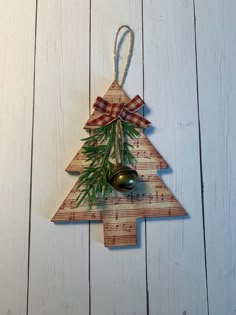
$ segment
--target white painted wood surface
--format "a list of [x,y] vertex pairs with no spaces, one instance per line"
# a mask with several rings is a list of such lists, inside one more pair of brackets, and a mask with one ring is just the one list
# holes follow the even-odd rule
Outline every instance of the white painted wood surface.
[[205,211],[206,241],[209,297],[209,306],[210,314],[219,315],[225,314],[232,315],[236,313],[236,229],[236,205],[236,148],[235,144],[236,126],[235,122],[236,112],[235,100],[236,96],[236,65],[235,61],[236,51],[236,28],[235,15],[236,5],[235,1],[229,0],[204,1],[200,0],[196,2],[196,23],[197,35],[200,115],[202,142],[202,157]]
[[189,219],[163,220],[148,220],[147,227],[147,261],[150,314],[160,314],[164,315],[175,314],[207,314],[206,285],[205,274],[201,194],[198,125],[195,56],[193,13],[192,2],[171,0],[161,1],[146,1],[144,7],[144,63],[145,67],[144,78],[145,87],[144,92],[144,98],[150,110],[147,118],[153,121],[154,132],[150,134],[149,138],[163,156],[171,168],[172,172],[168,174],[163,174],[162,177],[176,197],[183,205],[190,217]]
[[0,315],[11,314],[25,314],[27,301],[28,243],[29,202],[30,188],[31,147],[33,96],[33,71],[34,49],[35,2],[27,0],[16,1],[0,1],[0,194],[1,198],[0,207]]
[[39,315],[44,314],[70,315],[81,314],[88,314],[89,308],[89,266],[88,261],[89,247],[88,224],[74,224],[56,225],[50,222],[51,217],[75,182],[77,177],[68,175],[64,170],[77,151],[81,143],[80,138],[86,135],[82,128],[84,121],[88,118],[89,110],[89,3],[84,1],[57,1],[39,0],[38,5],[35,94],[35,107],[33,156],[32,205],[29,292],[29,314]]
[[[235,4],[233,0],[195,0],[138,1],[112,0],[38,0],[6,1],[0,0],[0,171],[1,198],[0,215],[0,315],[65,315],[135,315],[232,315],[236,313],[235,270],[235,219],[234,209],[236,184],[234,133],[235,64],[234,66],[236,25],[234,16]],[[130,97],[137,94],[143,95],[148,107],[145,113],[153,123],[153,131],[148,133],[148,137],[171,166],[172,172],[162,175],[163,179],[186,209],[190,217],[186,219],[166,220],[151,220],[139,223],[140,245],[136,248],[110,250],[103,247],[102,224],[53,224],[49,220],[77,179],[65,173],[64,169],[77,151],[85,134],[82,128],[89,115],[90,107],[98,94],[102,96],[113,80],[113,42],[116,30],[122,24],[129,24],[135,33],[135,44],[133,56],[124,89]],[[204,209],[206,245],[207,276],[205,271],[204,232],[201,193],[201,156],[199,148],[202,148],[202,171],[204,186]],[[35,76],[35,101],[33,103],[35,22],[37,26]],[[195,49],[194,5],[196,5],[196,39],[197,57]],[[121,65],[125,62],[124,56],[127,42],[122,46]],[[198,104],[200,109],[201,144],[199,138]],[[31,169],[31,149],[33,149],[32,185],[30,187]],[[34,111],[33,148],[31,143],[33,107]],[[209,308],[208,312],[206,283],[208,284]],[[197,81],[199,85],[199,105],[197,94]],[[28,251],[30,265],[28,278]],[[31,188],[32,203],[30,208]]]

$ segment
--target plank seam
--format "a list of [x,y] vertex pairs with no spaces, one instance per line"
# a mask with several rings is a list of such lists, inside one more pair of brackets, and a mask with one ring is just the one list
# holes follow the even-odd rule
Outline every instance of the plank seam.
[[[146,217],[144,221],[145,223],[145,265],[145,272],[146,284],[145,282],[146,288],[146,314],[149,315],[149,292],[148,275],[148,271],[147,252],[147,219]],[[144,60],[145,56],[144,55],[144,7],[143,0],[141,0],[141,16],[142,42],[142,80],[143,98],[145,101],[145,91],[144,72]],[[145,113],[143,108],[143,116],[145,116]]]
[[208,315],[210,314],[209,309],[209,298],[208,283],[208,279],[207,258],[206,238],[205,225],[205,210],[204,191],[203,170],[202,161],[202,157],[201,130],[200,111],[199,90],[198,68],[198,61],[197,40],[197,35],[196,14],[196,7],[195,0],[193,0],[193,4],[194,24],[194,41],[195,61],[196,83],[197,103],[198,125],[199,150],[200,171],[201,191],[202,216],[203,230],[204,251],[205,263],[206,286],[207,311]]
[[26,311],[26,315],[30,314],[29,313],[29,294],[30,272],[30,258],[31,236],[31,225],[32,203],[32,192],[33,170],[33,159],[34,137],[34,129],[35,107],[35,92],[36,70],[36,62],[37,40],[37,35],[38,13],[38,0],[36,0],[35,3],[35,17],[34,36],[35,40],[34,41],[34,45],[33,76],[33,88],[32,109],[32,116],[31,137],[31,143],[30,164],[30,180],[29,201],[29,215],[28,220],[29,224],[28,231],[28,254],[27,275],[27,284]]

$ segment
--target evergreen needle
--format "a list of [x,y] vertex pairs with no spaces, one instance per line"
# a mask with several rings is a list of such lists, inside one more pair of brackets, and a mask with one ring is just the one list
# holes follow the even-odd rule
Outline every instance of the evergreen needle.
[[[76,200],[77,200],[77,206],[81,205],[83,201],[90,206],[90,210],[96,201],[98,193],[100,193],[103,199],[110,194],[112,190],[111,186],[109,184],[108,180],[111,175],[114,166],[110,159],[114,159],[115,155],[116,121],[115,121],[107,125],[94,129],[89,137],[82,139],[85,143],[82,153],[86,156],[86,162],[90,162],[88,166],[85,167],[80,176],[78,185],[76,189],[82,189]],[[123,145],[123,163],[134,164],[136,160],[131,151],[132,147],[128,142],[128,138],[132,139],[140,137],[140,134],[136,127],[128,123],[122,121],[123,132],[125,141]]]

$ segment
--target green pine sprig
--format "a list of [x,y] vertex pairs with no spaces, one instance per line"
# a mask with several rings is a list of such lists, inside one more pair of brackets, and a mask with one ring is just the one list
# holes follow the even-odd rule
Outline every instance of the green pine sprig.
[[[87,200],[90,207],[96,202],[97,195],[100,194],[103,199],[111,193],[112,188],[109,184],[108,180],[112,173],[114,166],[114,164],[110,161],[115,159],[116,151],[115,145],[116,133],[116,121],[115,121],[107,125],[94,129],[89,137],[82,139],[85,143],[82,153],[86,156],[86,162],[90,162],[88,166],[85,167],[80,176],[77,188],[78,189],[84,186],[77,198],[77,207],[85,200]],[[130,165],[134,164],[136,160],[131,151],[133,146],[127,142],[130,139],[134,139],[140,137],[140,134],[136,127],[131,124],[122,121],[123,132],[124,136],[123,153],[123,163],[130,164]]]

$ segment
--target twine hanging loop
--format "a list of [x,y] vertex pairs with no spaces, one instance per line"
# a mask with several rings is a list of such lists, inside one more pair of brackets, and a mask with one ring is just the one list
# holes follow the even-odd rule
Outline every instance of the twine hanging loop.
[[[115,36],[114,47],[114,80],[116,80],[119,84],[122,88],[123,87],[127,74],[127,73],[132,55],[134,42],[134,34],[131,28],[127,25],[123,25],[118,28],[118,29]],[[129,36],[129,50],[127,55],[126,62],[123,74],[119,83],[118,60],[119,56],[118,55],[119,47],[117,52],[117,45],[118,37],[122,29],[126,29],[126,32],[124,33],[124,37],[128,32]]]

